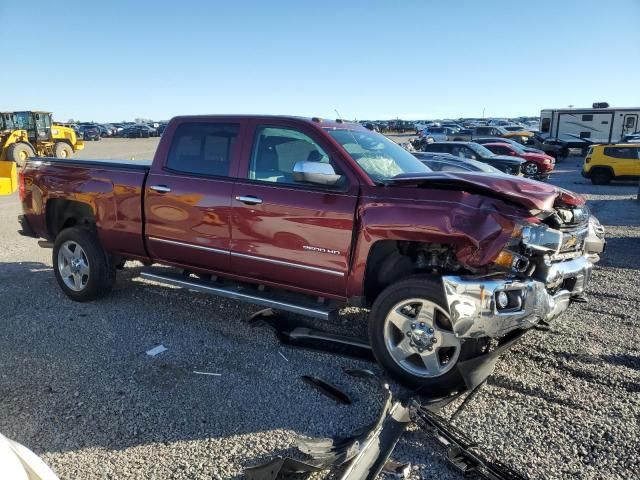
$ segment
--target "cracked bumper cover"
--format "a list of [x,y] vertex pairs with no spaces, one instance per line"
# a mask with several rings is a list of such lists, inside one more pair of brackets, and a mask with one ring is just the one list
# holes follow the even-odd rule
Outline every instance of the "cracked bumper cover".
[[[556,263],[544,273],[544,278],[519,280],[506,277],[471,277],[449,276],[443,277],[443,286],[455,334],[460,338],[480,338],[484,337],[497,338],[517,329],[530,329],[542,320],[547,321],[554,319],[568,308],[571,297],[582,294],[591,274],[592,264],[585,255],[574,260]],[[495,297],[501,291],[510,292],[521,297],[521,304],[516,308],[499,310]],[[546,284],[562,285],[552,293],[548,292]]]

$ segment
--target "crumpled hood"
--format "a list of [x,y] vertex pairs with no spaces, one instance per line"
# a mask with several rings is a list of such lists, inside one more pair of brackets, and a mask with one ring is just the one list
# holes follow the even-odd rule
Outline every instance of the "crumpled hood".
[[509,175],[493,175],[484,173],[458,172],[432,172],[430,173],[413,173],[399,175],[387,181],[388,184],[395,186],[430,186],[462,190],[467,190],[471,192],[499,198],[519,205],[529,210],[551,211],[555,205],[574,206],[584,205],[585,199],[577,194],[546,183]]

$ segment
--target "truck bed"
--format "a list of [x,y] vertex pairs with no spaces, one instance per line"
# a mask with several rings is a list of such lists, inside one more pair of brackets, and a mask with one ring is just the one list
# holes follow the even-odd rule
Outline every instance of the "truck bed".
[[74,159],[64,159],[53,157],[40,157],[40,158],[29,160],[33,163],[38,162],[42,164],[68,165],[82,167],[98,167],[115,168],[113,167],[135,170],[148,171],[152,163],[152,160],[113,160],[107,159],[101,160],[72,158]]
[[146,257],[146,252],[143,239],[143,220],[142,204],[145,180],[150,169],[152,161],[63,159],[47,157],[40,157],[28,161],[23,172],[26,184],[38,185],[37,194],[33,195],[33,189],[27,189],[23,203],[24,219],[35,236],[53,240],[67,218],[75,214],[74,205],[83,205],[88,209],[85,213],[95,217],[97,232],[103,247],[112,252],[133,258]]

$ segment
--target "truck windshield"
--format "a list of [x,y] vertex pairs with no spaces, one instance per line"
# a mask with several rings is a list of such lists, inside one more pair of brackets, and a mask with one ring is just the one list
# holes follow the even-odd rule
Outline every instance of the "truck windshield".
[[426,173],[432,171],[410,153],[383,135],[374,132],[340,129],[327,129],[328,133],[342,146],[373,181],[378,182],[383,182],[401,174],[412,173]]

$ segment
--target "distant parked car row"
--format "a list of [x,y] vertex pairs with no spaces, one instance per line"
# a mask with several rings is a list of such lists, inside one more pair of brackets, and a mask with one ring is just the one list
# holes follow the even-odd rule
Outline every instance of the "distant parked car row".
[[544,152],[530,147],[525,147],[510,139],[486,137],[478,140],[478,142],[450,141],[425,143],[423,142],[414,144],[414,148],[420,152],[424,152],[432,154],[448,154],[465,162],[469,160],[482,162],[504,173],[515,175],[520,175],[543,180],[548,178],[555,166],[555,159]]
[[81,139],[88,141],[97,141],[102,138],[109,137],[134,138],[146,138],[156,136],[160,136],[166,127],[166,123],[154,123],[153,125],[145,123],[121,123],[101,124],[88,122],[86,123],[62,123],[60,124],[73,128]]
[[523,144],[527,143],[529,139],[534,136],[534,133],[526,130],[521,126],[516,125],[504,126],[479,126],[471,128],[463,128],[450,125],[448,126],[434,126],[428,127],[419,132],[418,135],[434,141],[443,141],[447,140],[458,141],[470,141],[480,136],[485,136],[509,138]]
[[424,152],[449,154],[464,160],[476,160],[487,164],[507,174],[518,175],[522,174],[522,165],[525,162],[520,159],[508,156],[496,155],[482,145],[471,142],[434,142],[424,146],[422,150]]

